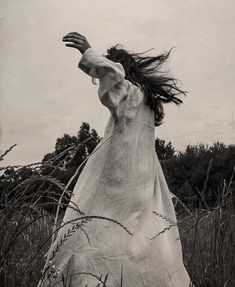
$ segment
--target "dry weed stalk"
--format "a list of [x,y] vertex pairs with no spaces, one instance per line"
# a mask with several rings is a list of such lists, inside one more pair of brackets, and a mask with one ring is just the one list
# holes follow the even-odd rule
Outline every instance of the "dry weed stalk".
[[[77,222],[67,222],[58,227],[60,210],[71,197],[72,192],[69,190],[69,186],[76,176],[72,177],[70,182],[66,186],[55,177],[55,171],[59,168],[63,168],[63,162],[59,160],[69,157],[68,152],[72,149],[71,147],[54,158],[52,162],[43,163],[53,168],[49,175],[43,176],[40,172],[42,163],[33,163],[24,167],[32,167],[33,173],[30,178],[19,183],[6,190],[2,189],[0,196],[0,279],[3,286],[34,286],[39,279],[39,271],[43,267],[45,251],[50,247],[50,241],[64,225],[74,223],[52,254],[52,261],[63,244],[78,229],[85,233],[85,225],[91,220],[108,220],[118,225],[130,234],[132,233],[121,224],[113,219],[96,216],[86,216],[81,212],[76,204],[71,201],[68,207],[78,212]],[[235,268],[234,209],[234,169],[229,182],[222,181],[218,189],[217,204],[212,209],[206,201],[206,188],[212,164],[212,159],[209,163],[203,190],[198,192],[201,199],[197,209],[191,210],[176,196],[177,202],[182,205],[188,215],[181,219],[176,223],[169,218],[155,211],[154,214],[170,225],[153,237],[159,236],[177,224],[179,228],[184,252],[185,264],[196,287],[230,287],[235,286],[235,279],[234,272]],[[86,275],[96,277],[99,282],[97,286],[106,286],[108,277],[94,275],[89,272],[72,274],[72,276]],[[17,165],[18,170],[8,175],[0,184],[0,188],[3,188],[6,181],[13,181],[13,177],[17,177],[22,167]],[[56,217],[48,212],[48,207],[56,207]],[[65,285],[70,275],[63,274],[62,279]],[[0,157],[1,159],[15,146],[13,146]],[[121,270],[121,285],[125,287]],[[61,196],[56,192],[55,188],[61,190]],[[36,186],[35,193],[30,191]],[[88,243],[89,238],[87,234]]]

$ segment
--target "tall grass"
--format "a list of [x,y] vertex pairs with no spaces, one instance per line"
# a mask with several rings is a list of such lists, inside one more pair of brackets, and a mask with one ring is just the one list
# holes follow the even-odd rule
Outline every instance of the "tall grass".
[[[11,188],[4,189],[4,184],[0,181],[0,231],[0,278],[1,286],[6,287],[27,286],[34,287],[42,276],[42,272],[45,262],[45,255],[60,225],[64,213],[58,212],[71,195],[69,188],[70,183],[66,186],[54,177],[55,169],[62,166],[63,162],[58,161],[59,154],[56,160],[57,164],[47,176],[40,174],[41,163],[32,164],[33,175],[18,184],[13,184]],[[235,286],[235,238],[234,234],[235,222],[233,186],[234,171],[228,184],[224,180],[218,188],[218,198],[216,206],[210,208],[205,201],[205,190],[200,191],[201,201],[198,207],[190,211],[179,198],[177,210],[178,225],[182,242],[185,266],[195,287],[230,287]],[[108,273],[101,276],[87,272],[87,276],[97,277],[97,286],[108,286]],[[86,222],[95,218],[87,218],[78,208],[79,223],[74,225],[74,229],[83,227]],[[58,197],[53,187],[60,188],[62,196]],[[14,174],[15,179],[19,173],[22,167],[18,167]],[[49,207],[55,206],[57,212],[51,213]],[[54,276],[53,266],[49,266],[52,277]],[[154,214],[164,219],[164,215],[158,214],[156,210]],[[36,191],[32,192],[32,187],[38,186]],[[114,220],[114,224],[119,224],[121,228],[126,228]],[[76,204],[68,207],[77,209]],[[175,224],[169,221],[169,228]],[[209,174],[207,170],[205,185]],[[97,218],[104,220],[113,220],[106,218]],[[14,175],[10,174],[6,180]],[[70,230],[70,237],[74,230]],[[0,157],[2,159],[6,153]],[[122,287],[122,278],[120,281]]]
[[178,217],[183,221],[178,224],[179,227],[184,254],[186,268],[188,269],[192,281],[194,282],[195,286],[206,287],[229,287],[235,286],[235,232],[235,223],[234,200],[231,191],[227,190],[227,193],[222,196],[215,207],[212,210],[199,208],[193,211],[192,215],[182,219],[182,214]]

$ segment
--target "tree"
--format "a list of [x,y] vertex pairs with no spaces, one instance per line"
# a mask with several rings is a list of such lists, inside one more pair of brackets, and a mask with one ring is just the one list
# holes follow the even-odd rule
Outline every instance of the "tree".
[[65,133],[62,137],[57,139],[56,142],[55,147],[55,151],[58,155],[60,153],[69,147],[75,145],[77,145],[79,141],[77,137],[75,136],[70,136],[69,134]]
[[155,150],[159,159],[160,160],[164,160],[169,159],[173,157],[175,153],[174,147],[173,147],[171,142],[166,143],[165,140],[162,140],[158,138],[156,138],[155,143]]
[[[217,142],[210,146],[202,144],[194,145],[188,145],[183,153],[181,152],[169,160],[165,162],[163,166],[167,176],[168,183],[172,192],[179,196],[183,201],[186,196],[188,201],[189,193],[193,198],[197,198],[198,203],[201,199],[201,194],[203,191],[203,196],[208,203],[212,206],[216,203],[224,181],[228,183],[231,177],[235,164],[235,145],[229,145],[227,146],[219,142]],[[186,188],[190,186],[190,190],[187,195]],[[231,188],[233,188],[235,182],[233,179],[233,184]]]
[[61,137],[56,140],[55,149],[54,151],[45,155],[42,161],[44,163],[44,167],[42,169],[42,174],[45,175],[50,174],[56,167],[56,171],[53,172],[53,176],[54,176],[65,184],[67,183],[82,163],[90,155],[101,139],[95,129],[91,129],[89,123],[83,122],[80,127],[77,136],[71,136],[66,133]]

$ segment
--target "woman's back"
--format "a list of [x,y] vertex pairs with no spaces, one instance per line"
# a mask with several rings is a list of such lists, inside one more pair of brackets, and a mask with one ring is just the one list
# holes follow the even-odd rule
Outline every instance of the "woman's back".
[[[111,62],[107,59],[96,54],[94,50],[90,48],[84,54],[78,66],[91,76],[99,78],[100,83],[98,92],[101,102],[110,110],[111,115],[106,128],[104,137],[91,155],[82,172],[74,189],[70,205],[65,214],[64,222],[70,222],[81,215],[90,216],[89,220],[84,219],[83,224],[79,226],[78,221],[67,224],[61,229],[57,238],[49,253],[57,271],[60,268],[60,272],[55,280],[59,284],[67,276],[67,286],[84,286],[95,287],[108,273],[107,282],[102,286],[119,287],[121,283],[126,287],[184,287],[188,287],[190,281],[183,264],[181,248],[177,226],[173,226],[168,231],[163,232],[169,224],[155,213],[159,213],[176,223],[174,210],[169,191],[159,162],[155,152],[154,139],[154,112],[145,102],[145,97],[140,89],[124,78],[125,74],[120,64]],[[79,207],[79,211],[74,206]],[[71,234],[66,238],[66,234]]]

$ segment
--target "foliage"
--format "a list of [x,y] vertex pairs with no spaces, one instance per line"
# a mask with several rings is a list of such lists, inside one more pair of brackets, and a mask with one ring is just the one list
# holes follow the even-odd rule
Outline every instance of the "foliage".
[[[7,191],[11,191],[6,199],[9,201],[16,191],[15,187],[19,186],[19,184],[25,182],[26,179],[30,179],[33,174],[41,177],[46,176],[51,176],[63,184],[66,185],[81,164],[92,152],[101,139],[95,130],[90,128],[88,123],[83,122],[76,136],[72,136],[65,134],[60,138],[57,139],[54,151],[45,155],[43,158],[42,162],[35,166],[31,165],[25,166],[7,167],[4,172],[0,177],[0,192]],[[34,184],[30,184],[28,188],[31,193],[37,193],[39,188],[42,192],[53,190],[55,199],[58,199],[61,193],[61,189],[57,186],[55,186],[48,180],[44,181],[43,187],[40,187],[41,183],[40,180],[34,180]],[[73,189],[75,183],[80,173],[79,173],[73,181],[70,188]],[[55,207],[48,205],[47,208],[52,211]],[[11,150],[12,147],[2,155],[3,156]],[[81,167],[80,172],[83,171]]]
[[234,272],[235,266],[235,235],[234,231],[235,223],[234,196],[232,188],[231,190],[235,168],[229,182],[224,181],[223,186],[219,187],[219,193],[220,195],[213,209],[209,208],[208,204],[206,209],[202,208],[206,202],[205,197],[201,192],[201,199],[198,208],[195,209],[186,216],[181,214],[179,217],[179,229],[181,236],[181,242],[183,247],[185,263],[186,267],[188,270],[192,281],[196,287],[215,287],[223,286],[232,287],[235,283],[235,276]]
[[[223,183],[224,178],[227,182],[228,181],[235,165],[235,145],[229,145],[227,146],[219,142],[217,142],[210,146],[202,144],[196,145],[188,145],[185,151],[179,153],[168,160],[163,162],[162,163],[170,188],[170,190],[183,200],[189,204],[197,205],[200,200],[200,191],[206,194],[207,203],[211,206],[215,206],[219,193],[220,193],[219,188]],[[234,190],[234,180],[230,189]],[[205,173],[208,169],[209,174]]]
[[[51,176],[44,176],[40,175],[40,170],[34,169],[38,171],[13,188],[17,191],[11,199],[6,201],[4,198],[8,196],[10,191],[1,194],[0,203],[1,211],[0,224],[1,231],[0,236],[0,278],[2,286],[6,287],[11,286],[26,286],[31,287],[35,286],[41,276],[41,271],[44,265],[44,256],[50,245],[54,216],[46,211],[47,205],[51,205],[51,200],[53,200],[56,207],[59,202],[55,200],[52,185],[50,191],[46,190],[42,192],[44,184],[48,181],[56,188],[64,189],[64,185],[56,179]],[[196,287],[218,287],[225,286],[230,287],[234,286],[235,279],[233,271],[235,266],[235,259],[234,252],[235,248],[234,227],[234,200],[231,189],[233,180],[232,175],[229,182],[224,181],[222,187],[220,187],[220,196],[214,208],[202,209],[202,207],[205,203],[205,195],[201,192],[201,199],[198,208],[190,210],[177,198],[178,205],[181,205],[180,214],[178,211],[178,226],[180,231],[183,249],[185,265],[193,282]],[[85,232],[85,224],[90,220],[89,216],[84,216],[78,209],[79,217],[79,222],[74,227],[68,231],[63,240],[67,240],[78,228]],[[108,273],[105,276],[93,274],[88,272],[82,275],[97,277],[97,286],[108,286]],[[162,233],[166,232],[173,226],[171,220],[156,212],[154,214],[169,222],[169,227],[161,231],[157,236],[161,236]],[[34,194],[30,192],[30,185],[34,185],[37,181],[41,181],[40,189]],[[56,271],[50,262],[47,270],[50,272],[52,279],[57,275]],[[112,222],[125,229],[121,224],[112,220],[112,219],[97,217],[97,219],[113,221]],[[53,256],[56,256],[57,251],[63,243],[62,241],[56,248]]]
[[[177,196],[175,200],[179,228],[184,256],[184,262],[195,287],[231,287],[235,285],[234,271],[235,267],[234,208],[234,174],[235,146],[216,143],[212,146],[202,145],[189,145],[184,152],[176,154],[172,145],[158,139],[156,146],[164,148],[159,154],[171,189]],[[55,219],[55,212],[57,208],[78,208],[68,205],[75,179],[74,175],[77,168],[88,157],[100,140],[96,132],[90,129],[88,123],[83,123],[77,135],[73,136],[66,134],[56,141],[55,150],[44,157],[42,163],[35,163],[25,166],[7,167],[0,177],[0,274],[1,286],[6,287],[35,286],[41,275],[45,260],[44,256],[50,245]],[[80,215],[79,223],[69,232],[68,237],[78,228],[85,228],[85,222],[92,220],[77,210]],[[97,286],[108,286],[108,274],[97,276],[91,273],[85,274],[97,278]],[[156,211],[155,215],[169,222],[169,227],[161,231],[157,236],[159,236],[176,224]],[[125,229],[120,223],[108,218],[96,218],[103,220],[109,220]],[[63,215],[60,214],[56,227],[57,233]],[[1,155],[1,160],[11,149]],[[63,193],[61,202],[58,200]]]
[[166,143],[165,140],[162,140],[158,138],[156,138],[155,143],[155,150],[158,156],[159,160],[166,160],[172,158],[175,153],[175,151],[174,147],[173,147],[171,142]]

